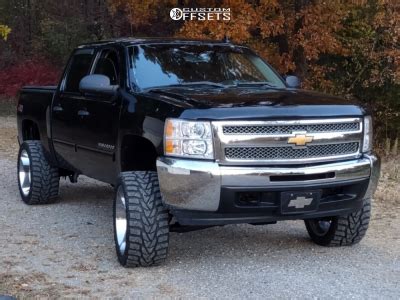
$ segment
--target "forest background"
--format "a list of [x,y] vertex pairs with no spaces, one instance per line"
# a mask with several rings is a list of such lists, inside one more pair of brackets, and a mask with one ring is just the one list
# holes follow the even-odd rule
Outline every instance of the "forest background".
[[[366,104],[374,114],[376,144],[384,154],[397,154],[399,150],[400,124],[400,2],[396,0],[359,0],[347,1],[331,0],[327,1],[315,0],[221,0],[217,1],[199,0],[169,0],[163,1],[141,0],[0,0],[0,104],[13,107],[19,90],[23,85],[36,85],[57,84],[65,63],[74,47],[82,43],[119,37],[140,37],[145,36],[220,39],[227,35],[233,42],[248,45],[275,67],[283,75],[296,75],[302,79],[302,88],[316,90],[342,96],[348,99],[355,98]],[[175,21],[170,18],[170,10],[175,7],[220,7],[231,9],[231,21]]]

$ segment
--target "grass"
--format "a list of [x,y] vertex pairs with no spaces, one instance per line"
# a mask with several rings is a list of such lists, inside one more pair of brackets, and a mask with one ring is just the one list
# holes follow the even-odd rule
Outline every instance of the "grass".
[[15,115],[16,113],[16,106],[17,100],[14,98],[5,98],[0,96],[0,116],[8,116]]
[[400,210],[400,156],[393,156],[391,157],[385,157],[382,164],[380,181],[376,192],[374,198],[375,205],[380,207],[382,211],[385,211],[389,214],[393,214]]

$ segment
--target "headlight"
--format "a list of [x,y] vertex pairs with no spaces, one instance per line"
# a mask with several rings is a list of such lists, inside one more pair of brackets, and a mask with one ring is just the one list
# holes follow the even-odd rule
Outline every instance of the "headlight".
[[364,135],[362,151],[364,152],[368,152],[372,150],[373,137],[372,120],[370,116],[366,116],[368,117],[364,117]]
[[165,124],[164,141],[164,154],[170,156],[189,157],[207,159],[213,159],[214,157],[211,124],[210,122],[196,121],[188,121],[176,119],[167,119]]

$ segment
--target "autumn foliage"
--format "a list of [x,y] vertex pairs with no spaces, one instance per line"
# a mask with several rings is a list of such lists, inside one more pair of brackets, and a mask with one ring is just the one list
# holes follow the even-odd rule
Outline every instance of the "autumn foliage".
[[[356,83],[365,87],[371,84],[383,85],[386,80],[400,82],[400,50],[399,46],[400,28],[400,17],[398,4],[393,1],[316,1],[296,0],[292,1],[272,0],[251,1],[235,0],[218,1],[218,6],[230,8],[232,12],[232,20],[223,22],[209,21],[192,21],[182,22],[173,34],[179,37],[221,39],[226,36],[238,43],[249,45],[265,58],[283,74],[293,73],[303,78],[305,87],[334,90],[333,74],[340,69],[336,59],[348,60],[351,65],[354,55],[368,61],[367,65],[359,66],[355,74],[349,74],[345,81],[349,86],[336,87],[349,94]],[[120,10],[125,11],[131,24],[136,28],[170,22],[167,12],[171,7],[182,6],[215,7],[215,1],[162,1],[162,6],[158,1],[108,0],[113,12]],[[363,73],[368,71],[368,78],[363,78]],[[334,61],[327,61],[330,56]]]
[[[61,69],[73,47],[82,42],[125,36],[171,36],[189,38],[221,39],[226,35],[234,42],[251,46],[283,75],[294,74],[302,78],[303,88],[314,89],[347,97],[354,97],[368,104],[375,113],[382,135],[395,138],[399,135],[400,120],[400,4],[394,0],[352,0],[348,1],[334,0],[327,1],[319,0],[168,0],[161,1],[149,0],[48,0],[34,1],[30,0],[0,1],[0,23],[11,27],[7,42],[0,40],[0,72],[5,79],[3,68],[12,66],[27,75],[21,75],[25,80],[10,76],[6,78],[12,87],[0,89],[0,93],[6,89],[15,92],[18,81],[22,84],[28,78],[42,84]],[[173,21],[168,13],[175,7],[222,7],[231,9],[231,21]],[[44,68],[50,72],[43,78],[39,78],[39,72],[24,71],[23,66],[15,66],[16,62],[38,57],[47,57],[48,64]],[[3,17],[1,12],[7,12]]]
[[16,95],[21,87],[21,86],[38,85],[57,85],[59,80],[60,74],[59,68],[53,66],[44,60],[29,60],[11,66],[0,71],[0,95],[3,95],[11,97]]

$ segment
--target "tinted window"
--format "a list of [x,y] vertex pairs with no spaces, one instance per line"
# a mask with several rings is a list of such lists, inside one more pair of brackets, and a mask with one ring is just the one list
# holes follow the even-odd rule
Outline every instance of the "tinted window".
[[90,69],[93,55],[89,54],[76,54],[72,59],[71,65],[67,77],[65,87],[65,92],[79,92],[79,84],[82,78],[89,74]]
[[109,51],[104,51],[100,57],[96,65],[94,72],[94,74],[99,74],[107,76],[110,80],[111,85],[118,85],[119,80],[118,79],[119,70],[118,57],[116,52],[108,50]]
[[284,84],[271,67],[264,63],[262,59],[246,48],[215,45],[146,45],[134,47],[130,52],[133,67],[131,73],[136,85],[142,88],[161,86],[173,85],[185,83],[206,81],[218,83],[226,85],[233,85],[242,83],[263,82],[268,82],[277,87],[284,88]]

